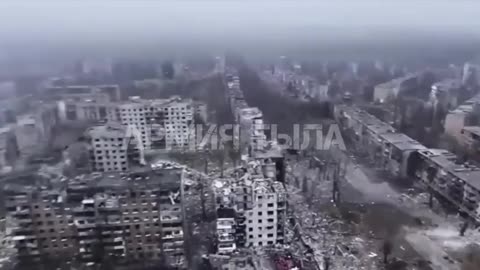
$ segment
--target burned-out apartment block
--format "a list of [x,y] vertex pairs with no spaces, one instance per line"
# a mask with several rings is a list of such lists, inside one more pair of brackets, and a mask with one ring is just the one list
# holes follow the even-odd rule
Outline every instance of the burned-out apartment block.
[[183,200],[183,171],[176,169],[146,169],[141,171],[125,173],[95,173],[44,185],[34,186],[10,186],[6,188],[8,217],[13,224],[13,237],[20,261],[33,262],[46,258],[75,261],[88,265],[100,264],[106,260],[110,262],[123,264],[145,262],[156,262],[186,270],[186,264],[184,248],[185,223]]
[[416,178],[428,184],[436,193],[441,194],[444,200],[459,207],[460,212],[469,216],[478,222],[480,221],[480,167],[467,162],[461,162],[457,156],[447,150],[441,149],[429,149],[417,151],[417,159]]
[[87,129],[85,136],[89,145],[90,159],[90,167],[92,171],[100,172],[125,171],[134,166],[144,164],[144,155],[141,138],[137,129],[130,130],[126,127],[117,123],[108,123],[103,125],[94,126]]
[[335,114],[338,122],[342,128],[345,136],[349,138],[351,147],[358,153],[368,157],[375,164],[378,169],[383,169],[402,179],[408,178],[418,180],[433,190],[433,194],[438,196],[439,200],[452,204],[462,213],[466,214],[475,220],[480,221],[480,209],[479,205],[480,195],[480,168],[472,162],[468,162],[446,150],[440,149],[430,149],[405,135],[397,132],[392,126],[379,120],[361,109],[345,106],[337,106]]
[[274,173],[270,173],[273,164],[264,164],[258,161],[252,161],[248,166],[237,170],[234,178],[216,180],[214,184],[215,194],[217,209],[217,252],[220,254],[230,254],[239,248],[250,247],[272,246],[279,243],[283,243],[286,218],[286,193],[283,183],[275,180]]

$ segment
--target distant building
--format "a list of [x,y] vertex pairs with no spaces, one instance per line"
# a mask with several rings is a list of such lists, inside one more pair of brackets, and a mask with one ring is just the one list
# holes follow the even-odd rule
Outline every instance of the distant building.
[[208,113],[207,106],[205,103],[198,101],[193,101],[194,113],[203,123],[207,123],[208,121]]
[[457,98],[461,87],[461,81],[454,79],[446,79],[439,82],[434,83],[432,86],[430,96],[430,101],[434,107],[434,111],[442,110],[446,112],[451,109],[458,107],[458,102]]
[[[0,168],[7,166],[14,166],[16,161],[20,160],[20,157],[28,157],[43,149],[52,138],[52,131],[57,122],[56,107],[51,104],[44,104],[38,108],[34,109],[35,113],[15,117],[13,122],[0,128]],[[5,159],[6,149],[9,149],[7,156],[9,157]],[[10,148],[14,145],[14,148]]]
[[139,131],[134,127],[125,127],[118,124],[110,123],[105,125],[92,127],[87,130],[86,133],[90,146],[90,157],[91,169],[94,171],[104,172],[117,171],[127,171],[132,165],[136,164],[138,165],[144,163],[144,156],[142,143],[139,135]]
[[403,91],[409,88],[415,84],[421,74],[413,73],[415,74],[410,74],[406,76],[389,81],[375,86],[374,89],[374,98],[373,96],[375,102],[381,102],[379,103],[389,102],[393,100]]
[[[43,98],[50,101],[55,100],[62,100],[71,98],[74,99],[93,99],[99,102],[115,101],[119,101],[121,97],[120,89],[118,85],[73,85],[67,82],[57,82],[53,79],[45,83],[42,90],[42,94]],[[99,94],[104,94],[103,96]]]
[[480,120],[480,95],[476,95],[459,106],[455,109],[449,112],[445,118],[444,129],[446,134],[452,137],[458,141],[462,141],[462,136],[461,132],[463,127],[467,126],[478,125]]
[[465,126],[462,130],[462,139],[461,144],[467,151],[470,154],[474,157],[478,159],[480,156],[480,126]]
[[14,97],[16,94],[16,83],[13,81],[0,81],[0,98],[3,99]]
[[216,56],[218,57],[215,57],[215,64],[214,71],[217,73],[223,74],[225,71],[225,57],[220,56]]
[[193,138],[190,128],[194,121],[194,114],[203,121],[207,122],[207,109],[204,103],[188,99],[184,100],[177,96],[166,99],[145,100],[138,97],[132,97],[127,101],[119,101],[119,86],[111,85],[77,86],[72,85],[68,86],[51,86],[45,88],[45,94],[53,99],[57,100],[59,120],[64,123],[79,122],[91,123],[95,125],[100,123],[120,123],[126,127],[131,126],[139,130],[143,149],[185,149]]
[[168,99],[144,100],[137,98],[133,98],[128,102],[121,104],[119,107],[121,122],[124,125],[136,126],[140,130],[143,144],[146,149],[154,148],[163,149],[185,149],[189,146],[190,142],[194,138],[190,129],[191,125],[194,124],[195,107],[193,100],[184,100],[175,96]]
[[468,62],[464,64],[462,75],[462,83],[464,86],[471,87],[479,86],[480,82],[480,65],[476,65]]
[[76,67],[76,71],[81,75],[88,75],[93,76],[97,75],[102,76],[111,76],[113,73],[113,64],[111,60],[109,59],[86,59],[78,62]]
[[238,120],[239,125],[240,123],[240,141],[239,141],[241,153],[245,154],[254,149],[258,149],[263,147],[266,141],[265,129],[263,119],[263,114],[259,109],[255,107],[256,108],[246,108],[239,111]]

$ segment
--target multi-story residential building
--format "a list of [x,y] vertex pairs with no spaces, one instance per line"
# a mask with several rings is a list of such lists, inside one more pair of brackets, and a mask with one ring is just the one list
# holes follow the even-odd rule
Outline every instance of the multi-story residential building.
[[[25,157],[28,157],[42,150],[42,147],[45,147],[51,138],[53,128],[57,123],[56,109],[53,105],[48,104],[44,104],[35,110],[35,113],[14,117],[13,122],[3,126],[0,130],[0,169],[6,165],[5,160],[5,152],[7,148],[15,152],[19,151],[15,155],[17,159],[21,155]],[[9,154],[8,165],[12,167],[13,156]]]
[[434,107],[434,111],[441,110],[445,112],[458,106],[458,96],[461,86],[461,82],[456,79],[444,79],[444,80],[434,83],[431,88],[430,97],[430,101],[433,107]]
[[[361,146],[377,165],[392,172],[399,176],[417,178],[433,190],[432,195],[437,195],[442,200],[456,206],[460,213],[466,214],[480,223],[480,185],[478,179],[480,179],[480,168],[468,162],[464,162],[459,158],[446,150],[438,149],[429,149],[406,136],[397,132],[389,125],[382,122],[364,111],[352,107],[340,106],[336,108],[337,118],[344,131],[351,131],[343,134],[351,134],[353,146]],[[463,141],[467,144],[475,144],[478,138],[478,127],[463,127]]]
[[459,163],[458,158],[454,154],[442,149],[427,149],[418,151],[415,174],[416,178],[420,180],[433,189],[436,193],[441,195],[444,200],[458,207],[460,212],[469,216],[478,222],[480,221],[480,209],[479,205],[480,199],[480,168],[468,163]]
[[284,237],[284,228],[286,220],[286,193],[282,183],[275,180],[274,164],[272,172],[272,164],[253,161],[245,169],[239,170],[236,178],[218,180],[214,183],[214,187],[217,206],[217,249],[219,254],[230,254],[238,248],[253,246],[270,246],[279,243],[283,243]]
[[33,116],[35,120],[35,124],[41,137],[43,142],[48,142],[52,139],[53,133],[53,128],[59,123],[57,106],[52,103],[40,103],[35,111]]
[[83,98],[88,99],[90,95],[101,94],[105,94],[108,100],[113,101],[119,101],[121,98],[120,89],[118,85],[73,85],[68,82],[57,82],[55,79],[46,83],[42,90],[42,95],[45,100],[62,100],[72,98]]
[[214,72],[216,73],[223,74],[225,70],[225,57],[221,56],[217,56],[216,58],[215,56],[215,63]]
[[70,95],[66,97],[62,97],[62,99],[57,102],[58,106],[59,117],[62,122],[75,121],[98,121],[107,119],[107,111],[110,109],[109,106],[110,101],[108,95],[104,93],[88,93],[86,94],[82,94]]
[[236,71],[228,72],[225,77],[226,97],[227,104],[229,105],[231,112],[234,116],[235,119],[238,119],[239,110],[240,110],[249,106],[246,103],[244,98],[243,93],[240,87],[240,80],[238,75]]
[[480,126],[467,126],[462,129],[462,131],[463,139],[461,143],[462,145],[472,157],[477,158],[479,157],[480,153]]
[[194,110],[194,114],[204,123],[207,123],[208,121],[208,113],[207,106],[205,103],[198,101],[193,101]]
[[111,59],[84,59],[79,61],[78,61],[75,66],[75,71],[81,76],[111,76],[113,72],[113,64]]
[[260,149],[265,145],[266,141],[265,129],[263,121],[263,115],[261,111],[257,108],[245,108],[239,111],[238,120],[240,127],[240,139],[239,143],[240,145],[241,153],[246,154],[252,149]]
[[50,101],[55,100],[58,104],[58,111],[59,117],[61,122],[76,121],[117,121],[118,119],[115,107],[110,103],[120,101],[120,90],[118,85],[62,85],[62,83],[56,83],[60,86],[51,85],[55,83],[50,82],[44,87],[42,95],[44,99]]
[[462,74],[462,84],[468,86],[478,86],[480,83],[480,65],[466,62],[468,63],[464,63]]
[[106,172],[111,171],[127,171],[133,164],[144,164],[144,153],[139,131],[135,126],[123,126],[117,123],[108,123],[100,126],[93,126],[86,131],[90,146],[90,157],[91,169],[94,171]]
[[250,153],[250,158],[259,162],[262,166],[264,175],[269,178],[273,179],[278,182],[285,183],[286,167],[285,161],[284,148],[279,145],[277,141],[267,141],[264,147],[256,149]]
[[217,209],[216,231],[217,241],[217,254],[229,254],[236,250],[235,234],[236,230],[235,212],[234,209],[221,207]]
[[164,103],[156,104],[153,106],[163,108],[165,113],[165,136],[167,148],[186,148],[190,145],[190,140],[193,139],[194,130],[191,130],[191,125],[194,124],[194,107],[191,101],[183,101],[179,99],[174,99]]
[[44,257],[65,260],[79,260],[89,266],[107,260],[111,263],[123,263],[161,261],[176,269],[187,269],[184,250],[184,219],[182,170],[173,169],[162,169],[154,170],[148,169],[142,171],[127,173],[112,173],[85,175],[59,183],[50,183],[54,188],[50,190],[38,187],[27,187],[7,188],[7,204],[8,218],[14,221],[13,236],[19,259],[26,262],[37,261]]
[[468,100],[461,105],[456,108],[448,113],[445,119],[444,127],[445,133],[453,138],[459,142],[462,140],[462,135],[461,131],[465,126],[469,126],[476,125],[480,124],[480,94],[478,94]]
[[8,172],[14,167],[17,160],[20,154],[17,141],[15,134],[10,127],[0,128],[0,168],[1,172]]
[[335,109],[336,118],[343,130],[345,135],[349,136],[352,146],[359,152],[367,154],[378,168],[386,170],[399,177],[407,177],[409,170],[409,164],[411,164],[412,153],[421,150],[428,149],[416,141],[405,135],[396,131],[392,126],[384,122],[362,110],[347,106],[337,106]]
[[143,146],[147,149],[154,148],[163,148],[170,149],[187,148],[194,135],[195,132],[190,129],[192,124],[194,123],[195,107],[192,100],[184,100],[175,96],[168,99],[144,100],[138,98],[132,99],[128,102],[120,105],[119,107],[121,123],[127,126],[134,126],[140,130],[142,139]]
[[403,77],[392,80],[375,86],[374,89],[374,96],[373,98],[375,102],[381,102],[379,103],[389,102],[393,100],[403,91],[407,90],[411,87],[416,84],[421,74],[419,73],[413,73],[415,74],[410,74]]
[[284,224],[286,220],[286,195],[285,190],[280,182],[274,182],[269,179],[256,178],[251,185],[253,203],[252,208],[245,211],[246,223],[246,246],[269,246],[278,243],[283,243],[284,237]]
[[132,98],[130,102],[126,102],[118,105],[118,109],[120,117],[120,122],[123,126],[127,127],[131,127],[136,129],[140,132],[142,145],[146,149],[151,149],[151,143],[149,134],[150,132],[150,128],[148,124],[148,119],[151,109],[146,102],[140,100],[136,100]]

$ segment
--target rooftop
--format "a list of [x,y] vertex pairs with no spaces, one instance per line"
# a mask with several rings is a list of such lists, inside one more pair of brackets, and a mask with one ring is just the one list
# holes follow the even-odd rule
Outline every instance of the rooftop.
[[418,73],[411,73],[399,78],[396,78],[387,82],[379,84],[376,86],[375,87],[391,88],[400,87],[401,84],[406,81],[414,78],[419,76],[421,74],[417,72]]
[[240,110],[241,117],[248,119],[261,118],[263,115],[260,109],[256,107],[247,107],[249,108],[244,108]]
[[446,150],[440,149],[428,149],[419,152],[423,157],[438,165],[445,173],[447,172],[456,177],[464,181],[464,182],[478,190],[480,190],[480,168],[473,165],[467,163],[461,164],[456,164],[457,157],[452,153]]
[[259,158],[265,159],[272,158],[280,158],[284,157],[283,148],[277,143],[272,141],[268,141],[266,145],[261,149],[255,149],[252,154],[253,157],[258,159]]
[[478,136],[480,136],[480,126],[466,126],[462,129]]
[[401,150],[422,150],[427,149],[427,148],[415,140],[402,133],[385,133],[380,135],[380,137],[389,143]]
[[381,120],[365,111],[355,107],[351,107],[343,106],[342,109],[346,114],[350,118],[354,119],[359,122],[366,126],[366,128],[375,134],[379,134],[395,132],[395,129],[390,125],[382,121]]
[[137,96],[130,96],[128,101],[120,103],[121,105],[128,106],[139,106],[137,107],[146,106],[150,106],[157,107],[170,105],[181,104],[189,104],[193,103],[193,100],[189,99],[183,99],[179,96],[172,96],[168,98],[164,99],[143,99]]
[[473,112],[474,108],[474,105],[479,104],[480,104],[480,94],[477,94],[458,107],[449,113],[458,114],[462,113],[467,114]]
[[103,136],[108,137],[122,137],[126,136],[127,130],[127,128],[119,123],[112,122],[104,125],[95,126],[91,127],[86,130],[86,134],[91,137],[99,137]]
[[347,112],[348,116],[358,121],[364,125],[369,130],[380,137],[380,139],[384,140],[389,143],[392,144],[401,150],[418,150],[427,149],[427,148],[415,140],[402,133],[395,132],[395,128],[363,110],[356,108],[350,107],[346,107],[345,112]]
[[253,190],[256,194],[273,193],[280,194],[284,194],[285,190],[283,186],[280,182],[274,181],[268,178],[257,178],[252,182],[252,186]]
[[442,80],[433,84],[432,87],[433,90],[442,91],[447,91],[460,88],[461,86],[461,81],[460,81],[456,79],[446,79]]

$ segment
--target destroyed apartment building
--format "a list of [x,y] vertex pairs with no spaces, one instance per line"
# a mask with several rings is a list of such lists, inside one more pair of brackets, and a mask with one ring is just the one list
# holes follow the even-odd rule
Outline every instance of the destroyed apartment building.
[[161,261],[177,269],[187,269],[184,250],[184,237],[183,174],[181,170],[173,169],[147,169],[142,171],[127,173],[95,173],[40,186],[14,186],[6,187],[7,217],[16,224],[11,230],[18,257],[21,262],[34,262],[46,258],[76,261],[88,265],[101,264],[107,257],[109,262],[120,263],[157,262]]
[[140,134],[136,132],[129,131],[128,128],[118,123],[107,123],[107,124],[90,127],[85,133],[89,147],[90,157],[89,161],[91,170],[99,172],[122,171],[127,171],[131,166],[145,164],[143,149]]
[[284,234],[286,219],[286,192],[282,183],[276,180],[275,174],[272,171],[273,164],[266,164],[259,161],[251,161],[247,166],[237,170],[234,177],[229,179],[220,179],[215,181],[214,185],[217,209],[217,249],[219,254],[229,254],[235,251],[237,248],[270,246],[284,242]]
[[394,128],[364,111],[354,107],[338,106],[336,110],[336,116],[338,123],[342,126],[345,135],[351,139],[351,146],[358,152],[363,154],[370,159],[377,169],[383,169],[401,180],[406,178],[417,179],[433,190],[432,195],[438,195],[441,201],[445,201],[453,205],[462,213],[467,215],[476,222],[480,224],[480,209],[479,205],[480,195],[480,168],[475,165],[462,161],[455,155],[443,149],[430,149],[401,133],[396,132]]
[[[278,146],[278,145],[273,146],[273,142],[267,140],[266,129],[262,111],[256,107],[250,107],[245,100],[243,93],[240,87],[240,81],[236,72],[232,72],[227,74],[225,78],[226,84],[226,99],[231,108],[231,111],[237,124],[239,125],[240,131],[239,137],[237,138],[242,156],[242,160],[248,160],[251,156],[260,159],[267,156],[273,152],[276,153],[269,158],[274,161],[278,170],[284,173],[283,169],[284,165],[283,154]],[[284,176],[279,181],[283,182]],[[275,152],[275,149],[279,150]]]

